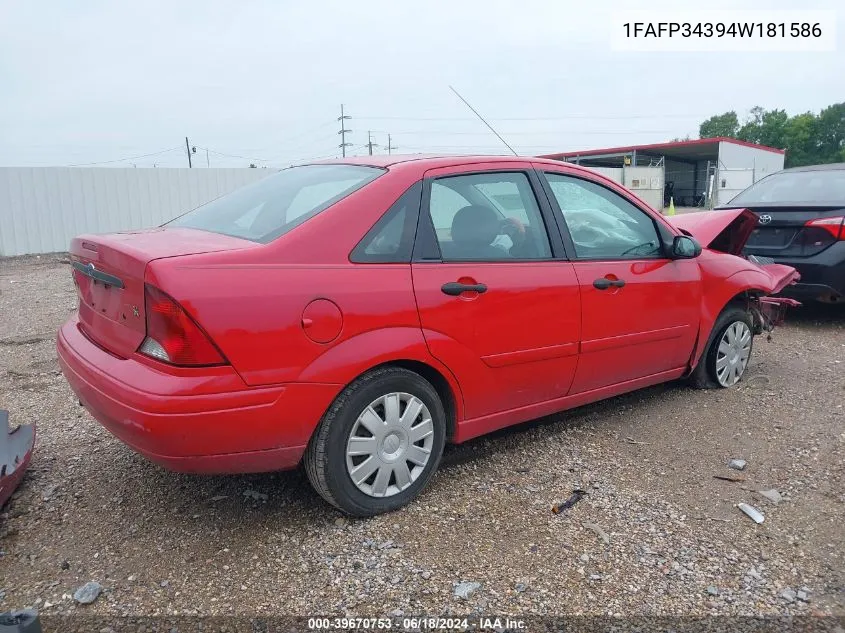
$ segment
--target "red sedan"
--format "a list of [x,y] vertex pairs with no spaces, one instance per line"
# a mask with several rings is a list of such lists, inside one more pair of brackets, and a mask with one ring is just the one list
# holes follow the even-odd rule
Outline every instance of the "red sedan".
[[292,167],[209,203],[153,230],[76,237],[71,244],[72,273],[79,292],[79,309],[58,332],[57,347],[62,370],[80,400],[97,420],[131,448],[171,470],[200,473],[239,473],[290,469],[303,462],[311,483],[326,500],[352,515],[370,515],[398,508],[413,499],[432,479],[446,442],[459,443],[499,428],[684,376],[697,386],[731,387],[744,375],[754,336],[777,324],[788,300],[767,298],[798,278],[794,269],[740,256],[742,247],[757,222],[753,213],[741,209],[679,216],[675,226],[626,190],[595,172],[551,160],[491,157],[438,158],[382,156]]

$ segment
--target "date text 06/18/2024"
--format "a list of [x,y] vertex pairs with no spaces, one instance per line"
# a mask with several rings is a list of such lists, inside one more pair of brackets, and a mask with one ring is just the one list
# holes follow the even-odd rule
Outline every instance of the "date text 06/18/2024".
[[[467,630],[470,625],[470,618],[411,617],[395,618],[334,618],[319,617],[308,619],[308,630],[341,630],[345,631],[358,630],[412,630],[416,631],[427,630]],[[525,620],[506,617],[479,617],[475,623],[480,630],[524,630],[526,626]]]

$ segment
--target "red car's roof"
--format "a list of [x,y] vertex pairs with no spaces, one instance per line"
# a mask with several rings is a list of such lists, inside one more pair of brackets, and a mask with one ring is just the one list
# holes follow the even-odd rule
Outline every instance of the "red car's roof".
[[541,163],[558,166],[565,165],[570,169],[581,171],[590,171],[589,169],[569,163],[564,163],[558,160],[529,156],[489,155],[441,155],[421,154],[409,154],[407,155],[368,155],[316,161],[310,164],[347,164],[389,168],[401,164],[412,163],[422,171],[436,168],[479,163],[508,163],[521,162],[527,165],[533,163]]
[[[344,164],[363,165],[379,167],[389,167],[400,163],[415,162],[428,169],[447,166],[485,162],[493,163],[506,162],[544,163],[558,165],[562,165],[561,161],[529,156],[487,155],[444,155],[422,154],[410,154],[406,155],[368,155],[318,161],[314,163],[327,164]],[[578,167],[578,166],[566,163],[567,166]]]

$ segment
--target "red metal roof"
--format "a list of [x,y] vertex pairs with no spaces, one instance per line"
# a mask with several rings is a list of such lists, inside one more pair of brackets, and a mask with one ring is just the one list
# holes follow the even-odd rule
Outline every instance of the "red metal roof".
[[696,146],[726,142],[781,154],[785,154],[785,150],[770,147],[727,137],[712,137],[714,138],[699,139],[651,144],[628,146],[565,152],[541,155],[542,158],[553,158],[558,159],[562,158],[583,157],[597,155],[623,153],[634,151],[655,151],[663,149],[680,148],[687,146]]

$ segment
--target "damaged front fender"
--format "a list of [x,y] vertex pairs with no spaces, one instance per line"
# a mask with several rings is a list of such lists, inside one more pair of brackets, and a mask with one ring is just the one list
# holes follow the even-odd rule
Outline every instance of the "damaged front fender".
[[696,238],[705,249],[698,259],[703,281],[702,313],[699,328],[699,337],[690,361],[690,371],[697,365],[712,333],[712,329],[719,315],[728,305],[741,301],[751,316],[755,334],[769,332],[783,322],[787,308],[800,304],[793,300],[774,296],[801,278],[794,268],[776,263],[771,259],[752,256],[744,257],[742,253],[745,243],[757,224],[757,216],[746,208],[685,214],[671,217],[671,222],[683,232]]
[[761,258],[757,258],[750,256],[747,260],[753,263],[769,275],[771,281],[770,288],[766,294],[776,295],[788,286],[795,283],[800,279],[800,275],[796,269],[792,267],[780,264],[762,262]]

